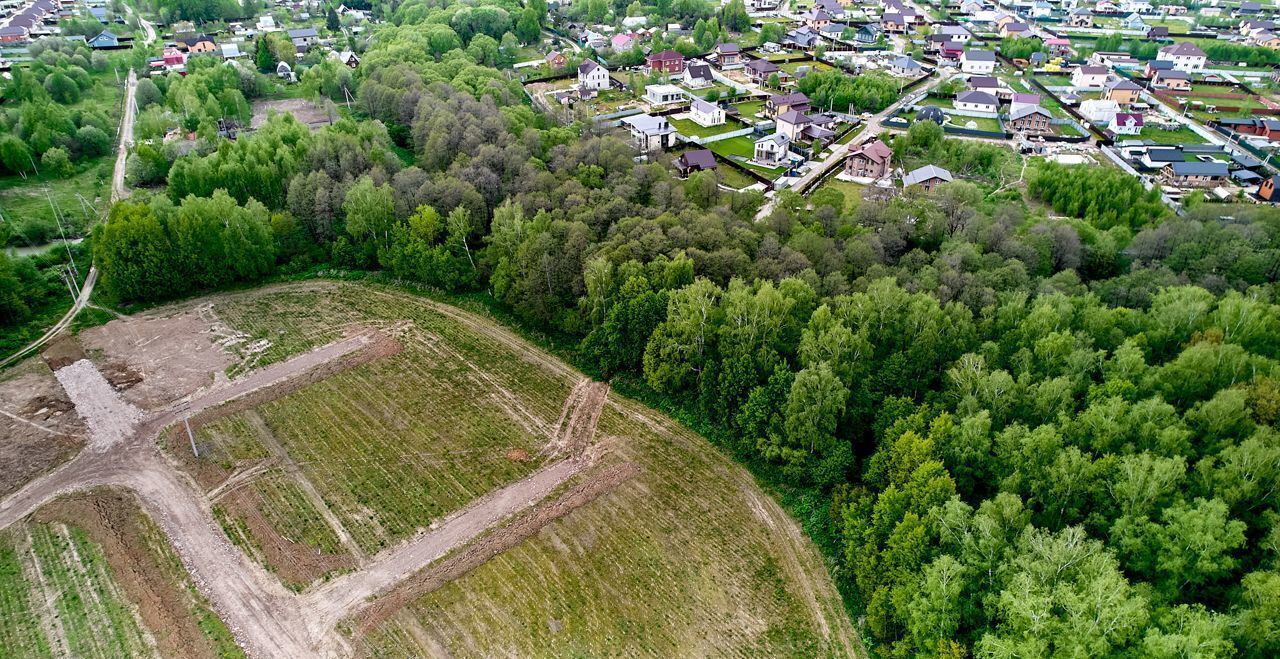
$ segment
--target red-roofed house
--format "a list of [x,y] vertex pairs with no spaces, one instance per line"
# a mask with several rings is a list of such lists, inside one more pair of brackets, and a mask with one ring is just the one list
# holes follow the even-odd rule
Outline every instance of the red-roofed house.
[[682,72],[684,67],[684,57],[680,53],[673,50],[666,50],[656,53],[652,53],[646,56],[645,65],[647,70],[652,73],[667,74],[677,74]]
[[851,148],[845,166],[845,172],[850,176],[855,177],[879,179],[888,175],[891,169],[892,150],[879,139],[874,139],[866,143]]

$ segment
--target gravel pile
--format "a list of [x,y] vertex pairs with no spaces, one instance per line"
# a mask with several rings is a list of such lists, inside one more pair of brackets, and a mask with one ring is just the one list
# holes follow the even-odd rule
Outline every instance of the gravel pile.
[[90,438],[86,449],[96,451],[103,451],[121,442],[132,434],[135,427],[143,418],[143,412],[122,399],[110,384],[89,360],[81,359],[55,372],[56,377],[73,403],[78,413],[86,422],[90,432]]

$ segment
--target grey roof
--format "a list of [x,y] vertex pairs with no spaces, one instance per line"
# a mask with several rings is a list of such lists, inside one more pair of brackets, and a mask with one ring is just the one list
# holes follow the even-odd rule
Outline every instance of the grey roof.
[[1182,162],[1184,158],[1182,151],[1178,148],[1154,148],[1148,150],[1146,155],[1147,159],[1153,162],[1163,162],[1167,163]]
[[1179,42],[1172,45],[1163,47],[1158,51],[1162,55],[1189,56],[1198,56],[1202,57],[1206,55],[1201,48],[1190,42]]
[[946,115],[939,107],[930,105],[922,107],[916,115],[916,121],[931,120],[939,124],[945,123],[946,119]]
[[924,182],[936,178],[949,182],[953,180],[953,177],[949,171],[934,165],[927,165],[911,172],[905,175],[902,180],[904,187]]
[[1109,83],[1107,87],[1109,90],[1113,90],[1117,89],[1122,90],[1140,90],[1141,88],[1134,83],[1128,80],[1120,80]]
[[956,97],[956,103],[969,103],[987,105],[998,105],[997,99],[992,95],[986,92],[980,91],[970,91],[959,93]]
[[920,69],[921,65],[908,56],[904,56],[895,59],[890,63],[893,67],[901,69],[910,70]]
[[622,119],[622,122],[630,126],[637,131],[650,135],[659,135],[672,133],[675,130],[665,118],[653,116],[646,114],[639,114]]
[[694,99],[691,104],[691,109],[704,113],[710,113],[717,110],[718,106],[709,102],[699,99]]
[[697,64],[691,65],[685,70],[693,79],[713,80],[713,76],[710,69],[709,65],[703,64]]
[[1037,105],[1023,105],[1013,110],[1010,114],[1010,120],[1014,120],[1035,114],[1039,114],[1049,116],[1049,112]]
[[964,52],[964,56],[968,61],[983,62],[993,62],[996,60],[995,55],[992,51],[982,50],[967,50]]
[[1216,162],[1196,162],[1176,162],[1171,164],[1172,169],[1174,176],[1192,176],[1225,177],[1229,174],[1226,163]]
[[741,51],[739,44],[735,43],[721,43],[716,46],[716,50],[718,53],[725,54],[737,53]]
[[760,73],[771,73],[779,71],[779,67],[771,62],[761,59],[756,60],[752,60],[745,65],[747,68]]
[[288,29],[288,35],[290,39],[307,38],[318,37],[318,33],[315,28],[309,28]]
[[577,69],[579,74],[588,74],[600,66],[593,60],[587,59],[581,63]]
[[810,99],[802,92],[795,92],[787,94],[771,96],[768,100],[772,102],[775,106],[790,106],[798,104],[808,104]]

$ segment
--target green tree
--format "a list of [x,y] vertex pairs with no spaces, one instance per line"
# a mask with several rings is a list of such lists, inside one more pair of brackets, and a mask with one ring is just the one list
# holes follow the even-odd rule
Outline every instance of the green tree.
[[341,26],[337,12],[332,5],[328,5],[326,12],[326,28],[331,32],[338,32]]

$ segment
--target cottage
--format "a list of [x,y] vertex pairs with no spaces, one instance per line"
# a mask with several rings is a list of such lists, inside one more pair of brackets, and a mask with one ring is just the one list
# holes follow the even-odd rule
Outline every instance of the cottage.
[[945,169],[932,165],[928,165],[912,171],[902,178],[903,188],[918,185],[928,191],[940,184],[953,181],[953,175]]
[[1280,36],[1268,31],[1264,31],[1255,34],[1251,39],[1256,46],[1268,48],[1280,48]]
[[810,100],[803,92],[795,92],[789,94],[771,95],[766,100],[764,111],[767,117],[776,117],[789,111],[795,111],[803,113],[808,111],[810,107]]
[[705,63],[692,63],[685,69],[683,80],[685,86],[694,89],[704,88],[712,86],[715,82],[709,65]]
[[664,74],[678,74],[682,72],[684,68],[684,57],[680,53],[673,50],[666,50],[659,52],[646,55],[645,66],[649,73]]
[[184,65],[186,60],[186,55],[174,46],[165,46],[162,52],[162,58],[163,62],[166,67],[179,67]]
[[772,135],[761,138],[754,143],[754,153],[753,162],[769,167],[779,167],[787,162],[790,143],[790,139],[781,133],[777,133]]
[[1086,7],[1078,7],[1070,12],[1067,19],[1067,25],[1071,27],[1084,28],[1092,28],[1094,25],[1094,17],[1092,12]]
[[1173,91],[1191,91],[1191,81],[1190,74],[1184,71],[1169,69],[1156,71],[1151,83],[1156,87],[1166,89]]
[[1054,55],[1064,57],[1073,54],[1074,50],[1069,39],[1058,37],[1044,39],[1044,44],[1048,51]]
[[1121,28],[1127,30],[1145,32],[1148,27],[1142,17],[1136,13],[1132,13],[1121,21]]
[[29,34],[29,28],[25,26],[9,24],[11,25],[0,28],[0,43],[13,43],[27,41]]
[[1002,38],[1021,38],[1029,36],[1031,33],[1028,26],[1024,23],[1016,22],[1009,22],[1001,26],[999,33]]
[[1202,49],[1190,42],[1181,42],[1160,48],[1156,59],[1171,62],[1174,69],[1190,73],[1203,71],[1207,62],[1207,57]]
[[855,39],[858,43],[865,44],[871,44],[877,42],[882,36],[883,30],[879,25],[868,23],[859,27],[855,34]]
[[829,13],[822,9],[812,10],[801,15],[801,18],[810,29],[815,30],[820,30],[828,25],[832,22],[832,18]]
[[681,178],[686,178],[695,171],[714,171],[718,166],[713,152],[707,149],[700,149],[685,152],[672,162]]
[[850,148],[848,157],[845,162],[845,174],[857,178],[881,179],[887,176],[891,170],[892,150],[879,139],[874,139],[861,145]]
[[1139,100],[1141,89],[1134,83],[1128,80],[1116,80],[1107,84],[1103,97],[1106,99],[1114,101],[1122,107],[1127,107]]
[[947,40],[962,44],[971,40],[972,34],[969,30],[962,26],[954,25],[945,25],[938,28],[936,33],[947,37]]
[[666,84],[654,84],[646,86],[645,93],[645,100],[652,106],[664,105],[682,102],[687,99],[687,95],[685,91],[677,86]]
[[1044,133],[1049,132],[1051,123],[1051,116],[1049,112],[1039,105],[1023,105],[1011,110],[1008,120],[1005,124],[1007,128],[1017,132],[1028,133]]
[[331,51],[329,57],[352,69],[358,68],[360,61],[358,57],[354,51],[345,50],[343,51]]
[[1071,81],[1072,87],[1089,89],[1102,88],[1106,85],[1109,74],[1109,69],[1104,66],[1079,66],[1073,71]]
[[722,125],[726,122],[725,111],[719,105],[698,99],[692,102],[690,108],[690,119],[699,125],[705,127],[709,127]]
[[1235,13],[1236,16],[1253,16],[1259,14],[1261,11],[1261,4],[1254,0],[1243,0]]
[[749,61],[745,66],[745,70],[750,80],[756,84],[765,84],[770,76],[779,72],[780,70],[778,66],[767,60],[760,59]]
[[237,59],[246,55],[239,48],[239,43],[225,43],[220,45],[221,56],[226,60],[232,60]]
[[589,59],[585,59],[579,66],[577,70],[578,86],[583,89],[598,90],[606,90],[610,88],[611,84],[611,79],[608,70],[593,60]]
[[1011,113],[1016,111],[1023,107],[1036,106],[1040,106],[1041,98],[1039,94],[1021,93],[1012,94],[1010,109]]
[[1153,26],[1147,29],[1145,37],[1150,41],[1166,41],[1170,39],[1170,32],[1168,27],[1164,26]]
[[880,27],[884,32],[893,34],[898,33],[905,33],[907,24],[906,21],[902,15],[897,13],[887,13],[881,16],[880,23]]
[[119,46],[119,37],[110,31],[104,30],[87,41],[88,47],[96,49],[115,48]]
[[903,56],[895,59],[890,62],[889,67],[894,74],[902,76],[914,77],[919,76],[922,72],[922,66],[909,56]]
[[777,132],[784,135],[794,142],[803,140],[805,131],[812,123],[811,117],[799,111],[791,110],[776,116]]
[[996,63],[996,59],[993,52],[985,50],[974,50],[970,49],[964,51],[960,59],[961,63],[961,71],[965,73],[976,74],[989,74],[994,71]]
[[723,70],[728,70],[742,67],[742,53],[739,45],[735,43],[722,43],[716,45],[715,52],[715,60],[718,66]]
[[293,81],[294,77],[291,66],[286,61],[279,61],[276,67],[276,73],[277,77],[284,80]]
[[1140,134],[1144,127],[1144,119],[1143,115],[1136,113],[1117,113],[1113,122],[1111,123],[1110,130],[1117,135],[1123,135],[1136,136]]
[[1273,32],[1276,28],[1274,21],[1268,20],[1242,20],[1238,26],[1239,31],[1242,36],[1248,37],[1259,32]]
[[979,91],[967,91],[956,95],[954,106],[957,111],[977,115],[995,117],[999,106],[998,101],[993,95]]
[[552,51],[545,56],[546,64],[553,70],[562,68],[567,65],[567,59],[563,54],[558,51]]
[[1206,187],[1218,184],[1226,179],[1230,175],[1226,163],[1216,162],[1202,162],[1198,161],[1190,162],[1183,161],[1170,163],[1162,171],[1162,178],[1170,184],[1185,187]]
[[1091,99],[1080,102],[1080,113],[1089,121],[1096,124],[1104,125],[1108,125],[1113,122],[1115,117],[1121,110],[1120,106],[1114,101],[1106,99]]
[[1259,187],[1258,192],[1258,197],[1265,201],[1272,203],[1280,202],[1280,194],[1277,194],[1280,183],[1280,176],[1273,176],[1263,181]]
[[666,118],[643,114],[623,118],[621,122],[629,128],[634,143],[641,152],[648,153],[664,150],[674,144],[675,130]]
[[213,39],[207,35],[202,34],[197,36],[182,38],[177,40],[176,44],[178,48],[191,54],[211,53],[218,50],[217,45]]
[[308,27],[288,30],[288,35],[293,44],[299,51],[303,51],[320,42],[320,38],[318,33],[315,28]]
[[620,33],[613,36],[610,40],[610,49],[617,52],[629,49],[637,42],[637,35],[629,33]]
[[809,49],[816,45],[820,40],[820,35],[806,26],[795,30],[789,31],[784,39],[784,45],[794,48],[803,49]]

